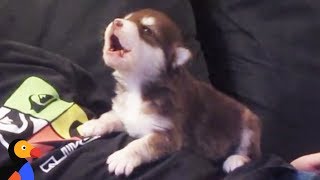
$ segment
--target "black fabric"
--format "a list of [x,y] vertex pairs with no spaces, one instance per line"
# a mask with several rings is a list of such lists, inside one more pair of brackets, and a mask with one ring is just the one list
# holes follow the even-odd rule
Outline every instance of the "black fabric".
[[281,158],[277,156],[273,155],[264,155],[263,157],[257,160],[256,160],[249,164],[241,167],[237,169],[228,175],[225,179],[226,180],[246,180],[250,179],[259,180],[319,180],[320,176],[319,176],[315,174],[310,174],[306,172],[300,172],[295,169]]
[[291,160],[301,155],[320,151],[320,144],[315,141],[320,136],[319,125],[320,111],[318,110],[320,105],[320,82],[318,77],[320,73],[320,38],[319,34],[320,28],[320,1],[284,0],[280,1],[260,0],[222,0],[220,1],[192,1],[195,10],[199,34],[208,62],[211,80],[218,88],[232,95],[250,106],[263,120],[263,127],[262,146],[265,153],[276,153],[288,160]]
[[266,155],[259,159],[260,160],[255,161],[249,165],[244,166],[231,173],[228,177],[225,178],[225,180],[255,179],[264,180],[279,180],[294,179],[296,175],[297,171],[291,166],[280,158],[276,156],[272,155]]
[[[44,179],[48,180],[65,179],[84,179],[124,179],[124,176],[120,177],[108,173],[106,162],[106,158],[115,151],[123,147],[133,139],[124,134],[114,134],[107,136],[89,143],[75,151],[65,160],[47,174],[43,173],[38,167],[45,161],[35,161],[33,165],[37,179]],[[137,168],[127,179],[148,179],[152,180],[154,179],[165,180],[184,179],[189,180],[212,179],[221,179],[217,168],[211,165],[209,161],[200,157],[194,155],[187,151],[180,151],[168,157],[163,158],[155,162],[143,165]],[[54,152],[46,157],[54,156],[54,154],[59,152]]]

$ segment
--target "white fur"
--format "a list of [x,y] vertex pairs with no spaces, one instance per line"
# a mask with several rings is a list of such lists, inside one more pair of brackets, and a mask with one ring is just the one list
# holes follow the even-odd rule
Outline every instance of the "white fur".
[[136,63],[139,63],[137,67],[141,69],[138,71],[142,71],[145,74],[151,76],[150,78],[154,78],[159,75],[160,71],[165,65],[165,59],[163,50],[161,48],[153,47],[142,40],[140,40],[140,54],[137,60],[139,61]]
[[121,122],[118,117],[117,117],[113,111],[111,111],[101,115],[99,119],[93,119],[84,123],[79,129],[80,136],[81,135],[85,137],[94,136],[99,136],[108,133],[120,131],[124,131],[123,126]]
[[251,141],[253,133],[252,130],[245,128],[242,132],[240,144],[237,150],[236,149],[236,154],[229,156],[225,161],[223,165],[223,167],[224,171],[228,173],[232,171],[250,161],[250,158],[246,155],[248,155],[248,149],[252,142]]
[[228,173],[232,172],[233,171],[237,168],[241,166],[250,161],[250,160],[247,156],[241,155],[232,155],[230,156],[229,156],[223,164],[223,170]]
[[[142,100],[139,87],[134,86],[128,88],[133,88],[129,91],[117,96],[117,100],[113,105],[113,111],[118,115],[124,126],[128,134],[133,137],[141,137],[151,133],[155,130],[162,131],[170,128],[172,124],[169,120],[157,114],[146,114],[142,112],[143,108],[148,105]],[[121,102],[123,103],[116,103]]]
[[252,142],[251,140],[253,135],[253,131],[249,129],[245,128],[242,132],[240,145],[239,146],[237,150],[237,153],[243,155],[247,155],[248,153],[248,149]]
[[140,165],[144,162],[149,162],[152,158],[148,150],[148,140],[149,136],[147,135],[130,143],[124,148],[115,152],[109,156],[107,160],[108,168],[108,169],[110,173],[114,172],[116,176],[123,174],[127,176],[131,174],[134,169],[135,168]]
[[154,17],[143,17],[141,20],[141,22],[142,24],[147,26],[151,26],[155,25],[156,21]]
[[130,175],[135,167],[139,166],[141,164],[141,160],[140,156],[134,153],[130,150],[124,149],[120,149],[122,150],[117,151],[108,157],[107,161],[109,173],[113,173],[113,172],[118,176],[122,174]]
[[185,64],[191,57],[191,52],[187,49],[183,47],[177,47],[176,50],[176,63],[175,61],[176,66],[179,66]]

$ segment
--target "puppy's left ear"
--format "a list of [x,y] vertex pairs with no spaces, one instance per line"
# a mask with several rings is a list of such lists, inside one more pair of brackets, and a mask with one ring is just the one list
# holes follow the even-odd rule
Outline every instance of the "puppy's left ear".
[[175,67],[180,66],[184,64],[190,59],[192,55],[189,49],[188,49],[184,47],[176,47],[175,50],[175,61],[174,63]]

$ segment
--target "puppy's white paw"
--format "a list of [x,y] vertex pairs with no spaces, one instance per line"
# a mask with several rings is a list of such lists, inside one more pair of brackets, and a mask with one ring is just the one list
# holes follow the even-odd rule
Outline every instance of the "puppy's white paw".
[[108,127],[105,127],[99,120],[93,119],[95,120],[90,120],[86,122],[82,125],[80,126],[78,130],[80,135],[84,137],[95,136],[99,136],[104,134],[108,131]]
[[121,175],[125,174],[124,175],[128,176],[132,173],[134,169],[142,163],[142,158],[137,154],[133,152],[131,152],[126,149],[122,149],[122,150],[117,151],[110,155],[107,160],[108,167],[109,173],[113,173],[114,172],[117,176]]
[[250,161],[250,158],[246,156],[240,155],[232,155],[228,157],[225,161],[223,165],[223,170],[227,173],[229,173],[233,171],[237,168],[241,166]]

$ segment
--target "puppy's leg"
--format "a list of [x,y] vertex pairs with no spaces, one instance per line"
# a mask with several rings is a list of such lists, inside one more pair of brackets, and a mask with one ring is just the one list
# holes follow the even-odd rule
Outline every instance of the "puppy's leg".
[[243,114],[244,122],[244,128],[243,128],[240,140],[240,144],[235,154],[232,155],[228,157],[225,161],[223,165],[223,170],[228,173],[243,165],[251,160],[251,158],[257,158],[259,157],[261,152],[260,151],[260,121],[257,116],[247,109],[248,110],[245,110]]
[[121,149],[110,155],[107,160],[108,169],[110,173],[114,172],[117,176],[123,174],[129,176],[136,167],[144,163],[148,162],[153,161],[165,155],[178,149],[177,143],[167,134],[163,133],[156,132],[151,134],[147,135],[128,144],[125,148]]
[[79,131],[80,135],[86,137],[90,136],[94,136],[101,135],[113,132],[119,132],[124,130],[123,124],[122,123],[116,113],[112,111],[110,111],[108,112],[103,114],[97,119],[93,119],[86,122],[80,127]]

